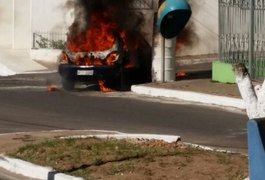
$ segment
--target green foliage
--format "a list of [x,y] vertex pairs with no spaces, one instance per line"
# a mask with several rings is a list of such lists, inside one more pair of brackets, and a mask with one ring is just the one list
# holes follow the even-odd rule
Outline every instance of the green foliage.
[[40,40],[38,41],[37,39],[36,42],[40,48],[48,48],[49,45],[48,40],[48,39],[41,36],[40,35]]
[[35,35],[34,40],[38,35],[39,39],[40,40],[35,40],[35,41],[39,48],[44,48],[59,49],[63,49],[61,50],[65,49],[66,45],[66,42],[63,40],[50,40],[47,38],[42,36],[42,35],[34,33],[34,37]]
[[52,47],[54,49],[65,49],[66,45],[66,42],[62,40],[56,40],[58,41],[52,40],[50,43],[50,47]]

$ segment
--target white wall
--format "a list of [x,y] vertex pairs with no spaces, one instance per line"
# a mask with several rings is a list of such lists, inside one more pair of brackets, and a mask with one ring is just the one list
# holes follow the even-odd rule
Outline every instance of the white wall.
[[14,31],[13,38],[13,48],[16,49],[30,49],[31,47],[31,4],[31,0],[14,0],[14,22],[13,33]]
[[68,27],[69,27],[73,20],[73,15],[71,9],[66,8],[65,6],[66,0],[32,0],[32,31],[45,31],[43,32],[51,31],[56,32],[67,31]]
[[12,0],[0,0],[0,48],[11,48],[12,46],[12,42],[13,20],[13,5]]
[[191,34],[190,35],[190,42],[186,44],[177,53],[178,56],[189,55],[194,55],[207,54],[218,53],[218,0],[191,0],[188,2],[190,2],[192,9],[192,16],[187,26],[190,30]]
[[67,1],[65,0],[0,0],[0,48],[30,49],[32,44],[31,40],[32,38],[32,32],[37,31],[42,31],[46,32],[50,31],[57,32],[66,32],[73,20],[72,10],[64,6]]
[[29,49],[31,45],[31,33],[30,35],[31,27],[31,0],[0,0],[0,47],[3,48],[25,49]]

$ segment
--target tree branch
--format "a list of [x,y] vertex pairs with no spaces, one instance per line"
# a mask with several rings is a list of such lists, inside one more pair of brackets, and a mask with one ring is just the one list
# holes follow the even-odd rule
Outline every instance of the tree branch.
[[244,64],[240,63],[241,64],[234,64],[233,66],[233,70],[235,74],[236,82],[238,86],[241,96],[245,103],[246,107],[247,114],[250,119],[257,118],[265,117],[265,113],[264,108],[265,103],[264,99],[265,87],[264,82],[262,86],[259,85],[254,88],[250,77],[247,69]]

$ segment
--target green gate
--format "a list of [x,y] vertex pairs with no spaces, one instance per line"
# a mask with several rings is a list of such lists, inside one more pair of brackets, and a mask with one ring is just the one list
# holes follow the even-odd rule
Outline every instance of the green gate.
[[264,78],[265,76],[265,9],[265,0],[219,0],[219,58],[221,62],[232,64],[237,63],[244,63],[248,67],[251,77],[255,79]]

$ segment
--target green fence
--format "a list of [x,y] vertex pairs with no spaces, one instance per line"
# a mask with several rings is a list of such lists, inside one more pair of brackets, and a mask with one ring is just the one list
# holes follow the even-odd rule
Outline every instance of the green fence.
[[265,77],[265,18],[265,0],[219,0],[219,58],[222,62],[231,64],[238,63],[244,63],[248,68],[252,77],[257,79]]

